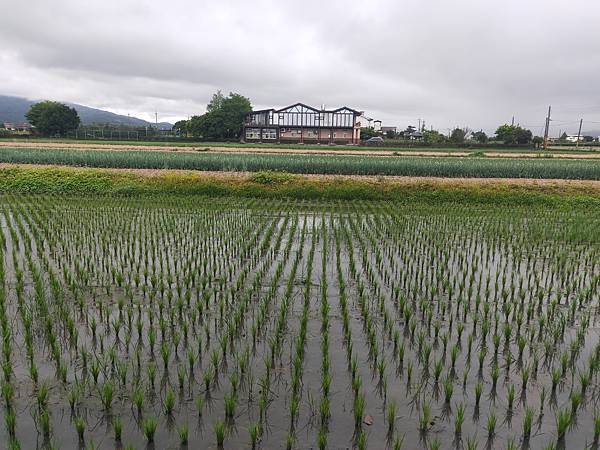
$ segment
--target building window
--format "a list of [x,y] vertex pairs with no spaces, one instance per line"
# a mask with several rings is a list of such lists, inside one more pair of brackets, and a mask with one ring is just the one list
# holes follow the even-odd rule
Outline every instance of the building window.
[[246,131],[246,139],[260,139],[260,128],[247,128]]
[[273,140],[277,139],[277,135],[276,130],[272,129],[264,129],[262,133],[262,139],[269,140]]
[[246,129],[246,139],[260,139],[260,129],[254,128],[248,128],[250,129]]

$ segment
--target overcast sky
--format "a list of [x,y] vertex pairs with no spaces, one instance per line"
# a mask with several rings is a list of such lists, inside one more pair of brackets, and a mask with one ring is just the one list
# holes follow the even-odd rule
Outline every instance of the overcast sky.
[[0,93],[73,102],[153,120],[156,109],[160,120],[172,121],[203,112],[214,91],[237,92],[249,97],[255,107],[281,107],[299,101],[317,106],[336,107],[344,105],[361,110],[388,125],[416,125],[419,118],[443,132],[454,126],[491,130],[515,116],[515,120],[540,135],[548,105],[553,104],[554,128],[575,131],[579,118],[584,117],[584,129],[600,129],[600,2],[596,0],[365,0],[359,1],[305,0],[298,2],[259,0],[168,1],[100,0],[30,0],[13,2],[0,13]]

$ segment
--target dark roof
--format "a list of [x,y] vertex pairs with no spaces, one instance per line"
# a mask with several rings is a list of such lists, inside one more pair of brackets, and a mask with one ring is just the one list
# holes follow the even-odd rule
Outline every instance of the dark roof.
[[360,115],[360,112],[352,108],[345,106],[340,107],[332,110],[322,110],[303,103],[298,101],[297,103],[278,109],[271,108],[262,110],[252,111],[253,113],[258,112],[264,112],[271,111],[279,113],[280,112],[284,112],[292,108],[297,107],[303,107],[312,111],[317,112],[322,112],[333,113],[338,112],[343,110],[347,110]]
[[300,102],[293,104],[275,111],[278,112],[285,112],[285,111],[295,107],[303,107],[307,109],[309,109],[316,112],[319,112],[319,110],[315,108]]
[[247,114],[261,113],[275,111],[273,108],[268,108],[270,109],[254,110]]

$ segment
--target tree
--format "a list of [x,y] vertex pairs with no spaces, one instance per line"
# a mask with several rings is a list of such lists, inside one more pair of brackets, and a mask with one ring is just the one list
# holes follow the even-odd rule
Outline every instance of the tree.
[[181,120],[176,122],[173,126],[173,131],[181,135],[187,135],[188,124],[188,120]]
[[473,133],[472,134],[472,138],[477,142],[481,144],[483,144],[487,143],[488,139],[488,137],[485,132],[484,132],[481,130]]
[[394,139],[396,138],[398,133],[393,130],[387,130],[385,134],[386,138],[389,139]]
[[450,141],[457,144],[461,144],[464,143],[466,135],[466,131],[462,129],[458,128],[456,128],[451,132]]
[[416,127],[409,125],[405,130],[400,132],[399,135],[404,138],[409,138],[409,136],[413,133],[417,131]]
[[44,101],[32,105],[26,116],[28,120],[35,128],[37,132],[47,136],[63,136],[68,132],[77,129],[80,123],[80,119],[76,110],[66,105],[59,102],[49,101]]
[[446,136],[445,136],[441,133],[435,130],[424,130],[423,133],[423,142],[427,145],[433,145],[443,143],[446,141]]
[[568,136],[566,132],[563,132],[559,138],[559,140],[564,141],[566,141]]
[[537,150],[543,143],[544,142],[543,138],[539,136],[535,136],[534,138],[533,136],[532,142]]
[[360,136],[362,140],[366,140],[376,136],[379,136],[378,132],[372,127],[368,127],[364,128],[361,128],[360,132]]
[[219,90],[218,89],[217,93],[213,94],[212,98],[208,105],[207,106],[207,112],[215,111],[220,109],[222,107],[224,99],[225,99],[221,91]]
[[504,144],[510,145],[519,144],[529,144],[532,140],[532,135],[531,131],[523,128],[517,125],[511,125],[505,124],[498,127],[495,133],[498,139],[504,142]]
[[242,129],[243,120],[246,114],[252,111],[252,107],[249,99],[241,95],[234,93],[230,93],[228,97],[223,97],[220,91],[213,95],[211,102],[207,106],[207,112],[200,116],[193,116],[187,124],[187,132],[195,136],[202,137],[206,139],[231,139],[239,137]]

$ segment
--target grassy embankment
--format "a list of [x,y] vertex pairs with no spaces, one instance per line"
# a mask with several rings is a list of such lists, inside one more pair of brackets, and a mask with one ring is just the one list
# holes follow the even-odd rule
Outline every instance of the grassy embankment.
[[485,205],[492,204],[599,207],[600,203],[600,185],[592,182],[558,182],[550,181],[534,183],[522,181],[484,180],[471,181],[461,180],[410,179],[406,180],[356,179],[345,177],[313,177],[267,172],[261,172],[241,176],[227,175],[217,176],[185,171],[160,171],[156,173],[60,167],[0,167],[0,193],[60,194],[65,195],[157,195],[178,196],[193,195],[274,198],[287,197],[296,199],[333,200],[361,199],[366,200],[390,200],[407,203],[416,202],[440,203],[455,202],[465,202]]

